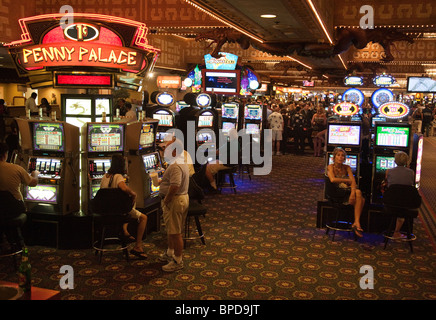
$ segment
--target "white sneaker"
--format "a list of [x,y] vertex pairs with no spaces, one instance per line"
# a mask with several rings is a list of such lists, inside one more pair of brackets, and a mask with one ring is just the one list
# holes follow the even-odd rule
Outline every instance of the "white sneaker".
[[275,154],[277,155],[281,155],[283,154],[279,151]]
[[158,260],[162,262],[169,262],[173,260],[173,256],[168,255],[168,254],[166,251],[158,257]]
[[162,270],[168,272],[172,272],[183,269],[184,267],[183,261],[182,261],[179,263],[177,263],[174,259],[167,264],[163,266],[162,265]]

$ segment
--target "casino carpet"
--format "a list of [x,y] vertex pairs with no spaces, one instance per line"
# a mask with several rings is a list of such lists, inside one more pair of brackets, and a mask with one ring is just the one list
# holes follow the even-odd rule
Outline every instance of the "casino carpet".
[[[144,244],[149,256],[147,260],[132,260],[128,264],[119,253],[103,254],[103,261],[99,265],[92,249],[70,250],[58,250],[48,247],[30,246],[30,257],[33,269],[33,285],[51,289],[59,289],[60,269],[61,265],[71,265],[74,270],[74,290],[61,290],[61,299],[74,300],[261,300],[436,300],[436,252],[429,229],[424,219],[415,219],[415,233],[418,238],[414,243],[414,254],[410,253],[408,245],[404,243],[390,243],[387,249],[383,250],[383,237],[379,234],[365,234],[364,238],[356,242],[350,234],[338,233],[335,243],[325,234],[325,230],[316,228],[317,202],[321,197],[323,186],[323,159],[312,157],[308,149],[305,156],[286,155],[274,157],[272,173],[268,176],[252,176],[251,182],[247,176],[237,176],[237,195],[225,189],[222,194],[208,195],[204,201],[208,209],[207,217],[200,220],[206,235],[206,246],[202,245],[199,240],[189,242],[184,255],[185,268],[175,273],[164,273],[156,259],[166,247],[164,232],[156,232],[149,234]],[[371,266],[374,276],[373,289],[362,290],[360,286],[361,266]],[[0,268],[0,280],[16,282],[17,278],[11,266],[2,258]]]

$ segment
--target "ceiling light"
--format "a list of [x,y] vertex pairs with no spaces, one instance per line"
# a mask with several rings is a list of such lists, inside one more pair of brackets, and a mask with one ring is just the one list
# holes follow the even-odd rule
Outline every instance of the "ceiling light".
[[273,14],[265,14],[261,15],[261,18],[272,19],[272,18],[276,18],[277,16]]

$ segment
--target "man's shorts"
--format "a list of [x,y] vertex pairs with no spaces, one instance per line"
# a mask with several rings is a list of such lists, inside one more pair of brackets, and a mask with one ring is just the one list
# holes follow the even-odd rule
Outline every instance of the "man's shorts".
[[182,234],[183,232],[184,225],[188,211],[189,203],[189,197],[186,193],[186,195],[176,195],[170,203],[168,207],[164,205],[164,200],[162,200],[161,205],[163,212],[163,218],[167,232],[167,234]]
[[272,133],[272,141],[281,141],[282,139],[282,130],[274,130],[273,128]]

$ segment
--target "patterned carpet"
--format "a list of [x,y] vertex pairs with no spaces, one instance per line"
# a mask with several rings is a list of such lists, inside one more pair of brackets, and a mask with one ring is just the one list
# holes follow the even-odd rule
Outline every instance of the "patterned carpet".
[[[307,300],[436,300],[436,252],[428,228],[422,219],[415,219],[415,234],[419,237],[414,243],[414,255],[405,243],[389,243],[387,250],[383,250],[383,237],[379,234],[365,234],[364,238],[356,243],[348,233],[338,233],[336,242],[332,242],[323,229],[316,229],[317,201],[322,198],[323,182],[323,159],[310,156],[308,150],[305,156],[286,155],[274,157],[272,173],[268,176],[237,177],[237,194],[228,191],[215,195],[207,195],[204,203],[208,208],[207,217],[200,220],[206,235],[205,247],[198,240],[188,242],[184,257],[185,268],[175,273],[164,273],[156,258],[166,248],[165,233],[155,232],[149,235],[144,243],[149,259],[125,261],[120,253],[105,254],[100,266],[92,249],[70,250],[58,250],[48,247],[30,246],[30,257],[33,268],[33,285],[51,289],[59,289],[59,270],[62,265],[71,265],[74,269],[75,288],[71,290],[61,290],[61,299],[70,300]],[[361,266],[372,266],[374,273],[373,289],[364,290],[360,288]],[[0,280],[17,281],[11,266],[3,258],[0,262]]]

